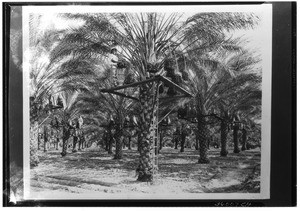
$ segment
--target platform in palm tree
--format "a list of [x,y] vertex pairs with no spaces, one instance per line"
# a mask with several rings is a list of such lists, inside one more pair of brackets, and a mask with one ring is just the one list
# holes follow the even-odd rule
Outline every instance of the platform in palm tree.
[[170,86],[171,86],[177,91],[181,93],[183,95],[173,96],[174,97],[193,97],[193,95],[183,88],[178,85],[167,78],[163,76],[158,75],[153,77],[152,78],[137,82],[116,87],[115,87],[108,89],[103,89],[100,91],[118,95],[132,99],[137,100],[138,100],[137,98],[133,96],[129,96],[125,94],[116,91],[119,90],[125,89],[127,88],[139,86],[145,84],[152,82],[160,82],[160,81],[169,85]]

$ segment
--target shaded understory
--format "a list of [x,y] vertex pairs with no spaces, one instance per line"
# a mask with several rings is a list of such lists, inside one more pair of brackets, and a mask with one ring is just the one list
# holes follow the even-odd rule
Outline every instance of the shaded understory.
[[70,197],[105,198],[141,198],[145,197],[156,198],[178,198],[192,196],[200,196],[199,193],[260,193],[260,150],[258,149],[242,152],[238,154],[229,153],[225,158],[219,156],[219,149],[213,149],[209,150],[210,164],[197,164],[198,154],[197,150],[187,149],[182,153],[177,150],[169,148],[163,148],[159,156],[159,171],[155,174],[153,183],[137,182],[135,170],[138,163],[138,154],[136,149],[124,151],[122,160],[114,160],[113,155],[109,155],[104,150],[97,148],[90,148],[79,152],[69,154],[65,157],[60,157],[60,151],[50,150],[47,153],[39,152],[40,161],[39,165],[31,170],[31,196],[35,198],[66,198]]

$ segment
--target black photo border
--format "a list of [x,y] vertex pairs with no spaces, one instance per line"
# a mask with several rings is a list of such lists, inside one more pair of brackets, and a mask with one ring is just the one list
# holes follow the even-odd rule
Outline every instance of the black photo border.
[[10,182],[10,164],[15,163],[18,167],[23,168],[23,103],[22,99],[23,93],[22,74],[11,61],[9,45],[10,45],[11,21],[10,16],[12,7],[16,6],[41,5],[45,6],[56,5],[115,5],[119,6],[126,5],[179,5],[183,3],[175,2],[93,2],[78,2],[74,3],[68,2],[2,2],[3,18],[3,75],[3,172],[3,206],[7,207],[20,206],[24,206],[83,207],[111,206],[118,207],[138,207],[142,206],[161,207],[187,207],[228,206],[232,207],[237,206],[296,206],[296,1],[292,2],[184,2],[185,5],[228,5],[259,4],[267,3],[273,5],[272,60],[272,79],[271,144],[271,160],[270,199],[264,200],[154,200],[34,200],[18,201],[17,203],[9,202]]

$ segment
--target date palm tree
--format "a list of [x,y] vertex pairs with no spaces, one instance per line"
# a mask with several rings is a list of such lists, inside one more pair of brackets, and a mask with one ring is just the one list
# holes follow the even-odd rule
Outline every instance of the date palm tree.
[[[38,132],[43,131],[44,151],[46,151],[46,143],[49,137],[51,130],[50,126],[49,121],[52,115],[51,111],[53,108],[50,104],[49,98],[51,98],[51,88],[47,85],[46,81],[51,81],[47,74],[48,70],[47,67],[49,63],[49,59],[47,57],[59,39],[60,34],[61,36],[61,31],[56,30],[52,27],[48,28],[44,30],[39,30],[40,25],[42,16],[40,15],[34,16],[32,13],[29,18],[29,30],[30,34],[29,38],[29,44],[30,56],[29,60],[30,96],[30,117],[31,137],[33,137],[32,141],[35,143],[30,146],[35,146],[37,141],[37,148],[40,148],[41,133]],[[23,50],[26,51],[27,49]]]
[[[220,151],[221,156],[227,156],[228,153],[227,148],[227,136],[230,129],[230,126],[235,120],[237,113],[241,113],[242,119],[239,117],[239,122],[245,122],[246,125],[249,125],[251,121],[244,117],[245,115],[255,111],[256,119],[258,119],[258,113],[262,112],[260,108],[261,104],[261,90],[252,86],[257,85],[254,83],[249,83],[245,89],[241,89],[239,92],[235,92],[236,96],[232,96],[233,99],[220,99],[218,103],[220,103],[218,108],[218,110],[221,115],[220,126],[221,124],[221,153]],[[239,128],[238,124],[235,125],[237,126],[233,126],[234,134],[233,132],[234,138],[234,153],[238,153],[239,151],[237,134],[239,129],[243,129],[242,130],[245,137],[246,131],[246,127]]]
[[109,94],[105,94],[100,91],[102,87],[98,87],[98,91],[94,90],[90,92],[84,92],[84,94],[78,98],[78,102],[77,104],[80,109],[80,113],[85,114],[86,118],[90,120],[90,124],[98,127],[99,128],[105,128],[107,131],[108,146],[109,144],[108,152],[111,153],[111,148],[112,140],[115,139],[116,148],[115,151],[114,159],[122,159],[122,146],[126,131],[125,122],[127,115],[131,114],[131,111],[134,106],[134,102],[123,97],[116,97]]
[[[61,65],[53,72],[52,76],[60,80],[61,82],[58,86],[57,92],[74,90],[79,93],[75,103],[74,102],[74,107],[77,117],[81,114],[84,115],[87,120],[91,124],[89,128],[97,129],[103,132],[103,128],[107,128],[109,143],[109,153],[111,152],[112,140],[116,139],[116,150],[114,158],[117,159],[122,159],[122,148],[125,117],[130,113],[135,104],[132,100],[121,96],[114,96],[109,93],[103,93],[101,89],[108,88],[112,83],[112,79],[108,77],[109,75],[109,69],[107,69],[105,64],[101,66],[98,61],[96,61],[92,58],[86,58],[79,60],[72,58],[61,63]],[[136,90],[132,89],[122,93],[124,94],[131,94]],[[94,131],[93,137],[100,133]],[[114,129],[115,133],[111,133]],[[102,71],[98,72],[100,68]]]
[[[226,48],[225,39],[225,30],[242,29],[252,27],[258,19],[253,14],[239,13],[199,13],[183,21],[182,15],[177,13],[168,14],[160,13],[143,13],[139,14],[131,13],[113,13],[111,14],[65,14],[64,16],[70,19],[80,19],[85,22],[81,27],[69,30],[66,36],[53,52],[51,60],[54,63],[71,56],[79,60],[87,57],[100,59],[107,56],[113,44],[118,44],[121,49],[123,59],[127,61],[131,66],[132,73],[136,76],[139,82],[153,76],[165,74],[164,70],[164,66],[167,59],[176,57],[176,51],[186,52],[192,46],[197,46],[192,50],[198,54],[209,51],[223,43]],[[142,112],[140,116],[141,124],[141,143],[139,164],[137,169],[139,181],[148,181],[153,179],[154,168],[152,160],[153,153],[152,152],[153,138],[151,134],[151,130],[157,107],[157,103],[153,98],[157,91],[157,86],[156,82],[140,85],[138,98]],[[205,128],[200,125],[204,125],[203,118],[199,118],[199,127],[200,139],[206,139],[206,132]],[[204,102],[198,101],[199,108],[203,107]],[[176,68],[176,74],[180,76],[178,68]]]
[[[255,95],[258,90],[256,89],[251,90],[248,86],[257,87],[260,83],[260,70],[253,70],[254,66],[260,61],[256,57],[255,53],[245,50],[239,47],[241,40],[232,40],[231,50],[217,50],[214,54],[202,55],[204,57],[200,57],[197,55],[192,55],[188,58],[191,72],[190,76],[190,86],[191,92],[195,94],[193,109],[197,118],[198,126],[198,130],[196,136],[199,140],[199,150],[200,154],[199,163],[205,163],[209,162],[207,155],[207,151],[209,131],[207,127],[208,121],[207,117],[213,114],[213,110],[217,111],[220,120],[221,142],[221,156],[227,156],[226,139],[228,132],[228,125],[232,120],[232,116],[237,110],[239,106],[238,102],[243,103],[245,97],[254,93]],[[234,105],[234,107],[228,108],[229,105]],[[241,96],[243,92],[246,96]],[[251,106],[251,102],[249,102],[249,106]],[[236,45],[233,44],[237,41]]]
[[[260,86],[261,82],[261,73],[259,65],[260,59],[257,57],[255,52],[243,51],[228,59],[226,67],[232,69],[234,74],[233,77],[225,81],[221,77],[217,84],[214,88],[216,91],[215,95],[210,99],[211,101],[209,105],[215,105],[214,107],[218,112],[220,117],[221,125],[221,156],[226,156],[228,152],[226,148],[227,144],[227,135],[229,131],[229,124],[234,121],[234,117],[236,116],[237,112],[240,112],[242,107],[242,113],[248,113],[249,108],[251,110],[255,107],[259,110],[261,103],[261,90]],[[234,138],[235,142],[235,152],[238,152],[238,146],[237,137]],[[237,135],[237,129],[235,132],[235,136]]]

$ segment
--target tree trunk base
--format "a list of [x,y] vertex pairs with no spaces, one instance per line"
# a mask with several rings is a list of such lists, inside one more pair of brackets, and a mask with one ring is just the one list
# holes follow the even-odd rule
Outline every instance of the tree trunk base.
[[61,153],[62,157],[66,156],[67,153],[65,152],[63,152]]
[[118,155],[115,155],[113,159],[117,160],[122,159],[122,156]]
[[199,158],[198,163],[201,164],[208,164],[210,162],[208,158]]
[[234,152],[235,153],[239,153],[241,151],[238,149],[234,149],[233,153]]
[[137,180],[137,181],[144,182],[152,182],[153,180],[153,174],[149,172],[150,173],[145,172],[141,172],[140,170]]
[[228,155],[228,151],[227,150],[225,151],[221,151],[220,154],[222,157],[226,157]]
[[246,150],[246,147],[244,146],[242,146],[241,150],[244,151]]

